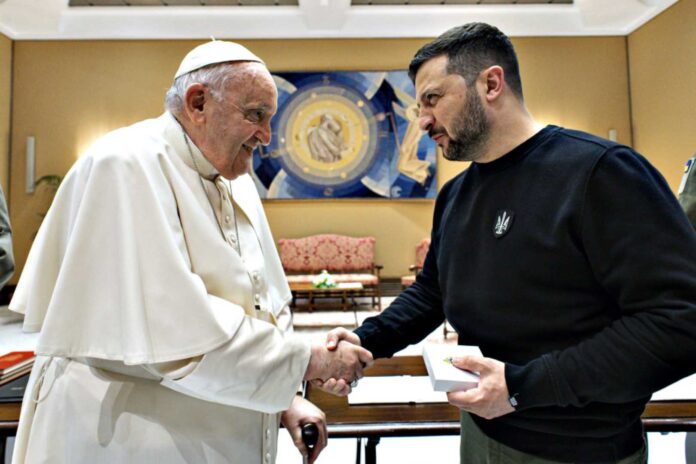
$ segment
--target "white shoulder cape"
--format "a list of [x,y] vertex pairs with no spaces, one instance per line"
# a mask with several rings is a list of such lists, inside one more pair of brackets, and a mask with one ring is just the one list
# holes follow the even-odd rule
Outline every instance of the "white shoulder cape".
[[[101,139],[77,162],[66,176],[38,233],[9,308],[25,314],[24,331],[41,331],[36,352],[46,356],[89,357],[121,361],[127,364],[157,363],[198,356],[218,347],[232,338],[246,314],[253,314],[252,281],[241,258],[223,239],[196,172],[182,161],[183,135],[175,119],[167,113],[160,117],[112,132]],[[268,291],[263,298],[276,316],[291,297],[259,198],[250,177],[246,175],[234,181],[235,200],[252,223],[263,252]]]

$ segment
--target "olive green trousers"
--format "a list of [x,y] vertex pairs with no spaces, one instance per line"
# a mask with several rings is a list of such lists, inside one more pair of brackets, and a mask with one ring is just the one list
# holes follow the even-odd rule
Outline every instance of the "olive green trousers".
[[[533,456],[519,451],[504,445],[490,438],[481,431],[467,412],[461,411],[461,429],[460,460],[461,464],[567,464],[560,461],[554,461]],[[647,453],[644,445],[639,451],[628,457],[611,464],[647,464]]]

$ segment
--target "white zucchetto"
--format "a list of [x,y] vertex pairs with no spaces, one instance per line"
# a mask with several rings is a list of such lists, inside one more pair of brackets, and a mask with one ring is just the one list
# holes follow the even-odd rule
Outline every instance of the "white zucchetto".
[[198,46],[189,52],[182,61],[174,77],[175,79],[183,75],[209,65],[226,62],[250,61],[265,64],[262,60],[242,45],[232,42],[214,40]]

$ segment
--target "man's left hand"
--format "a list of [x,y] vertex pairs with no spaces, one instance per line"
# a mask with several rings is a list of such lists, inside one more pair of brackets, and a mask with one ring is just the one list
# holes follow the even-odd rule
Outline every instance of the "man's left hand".
[[[295,445],[303,456],[308,457],[309,464],[313,463],[321,452],[326,446],[328,437],[325,414],[313,404],[300,396],[296,395],[289,409],[283,412],[281,416],[281,422],[289,432]],[[308,451],[302,439],[302,426],[309,423],[315,423],[319,433],[319,437],[310,456]]]
[[487,419],[495,418],[509,413],[515,410],[509,402],[509,394],[505,377],[505,364],[497,360],[476,356],[467,356],[451,360],[456,368],[480,373],[479,387],[461,392],[451,392],[447,394],[449,403],[471,413]]

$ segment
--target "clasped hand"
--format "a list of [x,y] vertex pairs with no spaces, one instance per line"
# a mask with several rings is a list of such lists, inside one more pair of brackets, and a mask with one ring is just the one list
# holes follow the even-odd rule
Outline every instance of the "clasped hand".
[[341,384],[349,384],[353,381],[362,378],[363,374],[363,368],[368,367],[374,362],[371,353],[357,344],[346,342],[340,343],[338,339],[334,346],[325,346],[321,344],[312,345],[310,362],[305,375],[305,380],[310,380],[321,385],[325,381],[332,379],[343,382]]
[[330,331],[327,335],[324,349],[336,354],[343,350],[356,349],[360,356],[361,364],[355,371],[356,376],[339,376],[333,375],[326,377],[317,377],[309,379],[313,385],[320,388],[329,393],[340,396],[346,396],[352,391],[351,382],[362,378],[363,374],[362,369],[371,366],[373,362],[373,358],[371,353],[360,346],[361,344],[360,338],[354,333],[342,328],[338,328]]

